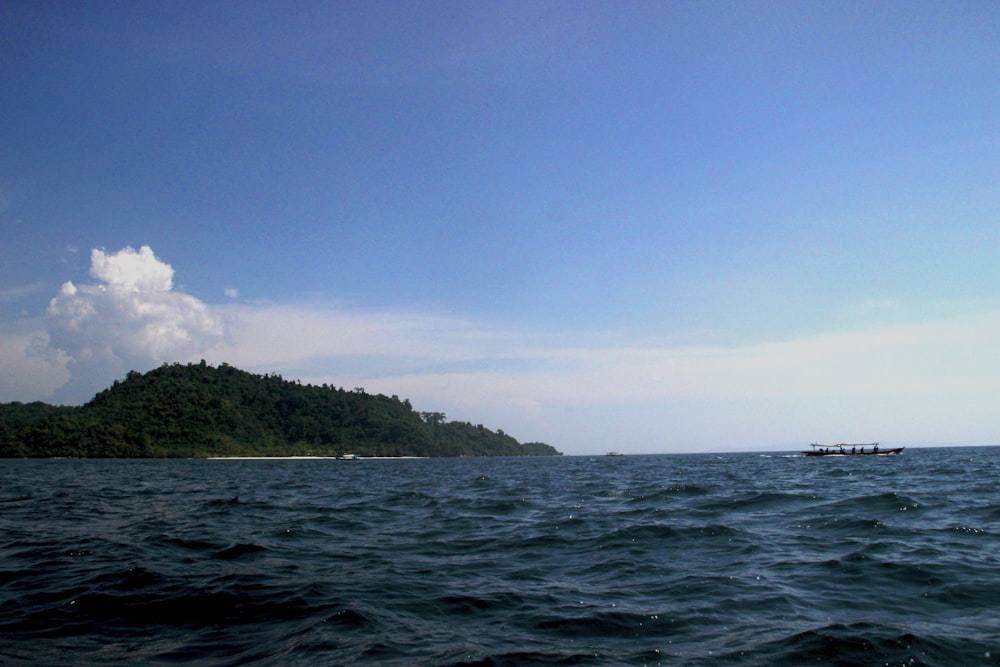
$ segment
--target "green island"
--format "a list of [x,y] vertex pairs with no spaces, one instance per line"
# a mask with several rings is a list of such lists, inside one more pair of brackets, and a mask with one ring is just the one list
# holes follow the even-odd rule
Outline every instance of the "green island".
[[69,457],[90,458],[339,456],[344,455],[391,457],[517,456],[560,455],[556,449],[541,442],[521,443],[501,430],[493,431],[467,422],[447,421],[443,412],[416,412],[408,400],[366,393],[362,388],[347,390],[326,385],[316,386],[285,380],[279,374],[257,375],[224,364],[214,368],[203,361],[198,364],[165,364],[144,374],[134,371],[81,406],[55,406],[40,402],[0,404],[0,457]]

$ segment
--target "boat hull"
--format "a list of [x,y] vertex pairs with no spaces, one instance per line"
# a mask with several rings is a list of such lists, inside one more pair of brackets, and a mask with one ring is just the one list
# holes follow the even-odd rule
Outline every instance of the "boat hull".
[[844,450],[823,451],[815,450],[809,450],[801,452],[804,456],[817,457],[845,457],[868,456],[885,456],[901,454],[905,447],[878,449],[876,452],[871,450],[862,452],[858,451],[853,452]]

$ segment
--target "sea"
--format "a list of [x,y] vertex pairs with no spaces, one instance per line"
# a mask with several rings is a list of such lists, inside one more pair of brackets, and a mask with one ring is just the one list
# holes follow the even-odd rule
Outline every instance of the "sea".
[[377,460],[0,460],[0,663],[7,665],[899,665],[1000,666],[1000,448],[907,448],[900,456],[811,458],[793,452],[625,456]]

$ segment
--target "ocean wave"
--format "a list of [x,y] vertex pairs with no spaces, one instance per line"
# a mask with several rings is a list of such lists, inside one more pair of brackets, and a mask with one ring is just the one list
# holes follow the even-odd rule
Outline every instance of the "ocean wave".
[[1000,515],[1000,492],[979,480],[996,450],[982,449],[961,454],[977,458],[976,466],[954,465],[947,450],[910,452],[888,465],[852,460],[851,465],[752,455],[625,457],[603,466],[573,456],[550,460],[448,460],[333,467],[320,460],[289,466],[250,461],[223,467],[195,461],[0,463],[0,519],[0,664],[50,664],[360,665],[647,664],[705,665],[898,664],[935,666],[1000,664],[1000,619],[994,591],[1000,572],[995,543]]

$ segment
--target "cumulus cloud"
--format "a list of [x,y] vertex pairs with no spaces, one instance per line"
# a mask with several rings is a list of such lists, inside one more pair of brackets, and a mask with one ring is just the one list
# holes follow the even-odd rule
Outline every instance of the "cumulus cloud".
[[70,381],[56,396],[68,401],[83,400],[131,370],[145,370],[162,362],[193,359],[221,342],[224,336],[223,320],[205,304],[196,298],[173,289],[173,268],[155,257],[150,247],[144,245],[137,251],[129,247],[110,254],[98,249],[92,250],[90,275],[97,283],[78,286],[71,282],[64,283],[56,297],[52,298],[47,311],[49,346],[65,355]]
[[173,271],[171,266],[157,260],[149,246],[142,246],[138,252],[129,247],[110,255],[99,249],[92,249],[90,275],[106,284],[107,289],[121,292],[142,293],[151,293],[168,292],[172,289]]
[[44,339],[34,331],[10,331],[6,326],[0,329],[0,392],[0,402],[28,402],[47,399],[57,389],[65,384],[69,378],[65,365],[66,361],[58,352],[45,349]]

